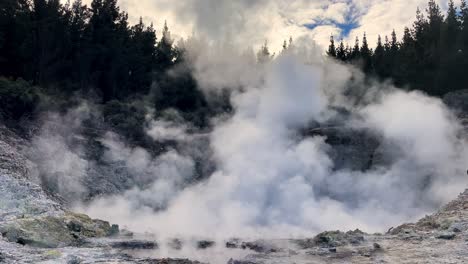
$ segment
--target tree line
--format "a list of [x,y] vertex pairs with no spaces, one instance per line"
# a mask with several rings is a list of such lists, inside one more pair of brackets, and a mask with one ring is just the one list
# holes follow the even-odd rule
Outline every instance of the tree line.
[[[140,123],[144,121],[144,112],[140,103],[134,103],[145,96],[145,103],[150,100],[150,106],[159,110],[175,108],[184,113],[189,120],[201,126],[206,123],[209,110],[205,99],[188,69],[182,68],[183,52],[174,45],[167,23],[162,26],[158,35],[153,24],[146,25],[141,18],[137,24],[131,26],[128,21],[128,14],[120,10],[116,0],[93,0],[89,7],[78,0],[64,4],[57,0],[1,0],[0,5],[0,76],[3,76],[0,82],[0,119],[17,119],[31,112],[43,94],[53,95],[48,104],[63,98],[65,104],[77,96],[97,98],[97,103],[104,105],[105,113],[111,114],[110,121],[116,126],[120,126],[135,115],[143,113],[133,120]],[[177,77],[165,73],[178,67]],[[131,121],[125,129],[137,125]],[[131,113],[125,117],[122,113]]]
[[[207,126],[212,115],[230,110],[228,95],[220,97],[219,101],[207,100],[198,87],[190,70],[184,64],[184,49],[174,44],[167,24],[161,25],[161,30],[156,30],[154,24],[146,25],[141,18],[135,26],[128,23],[128,14],[120,10],[116,0],[93,0],[89,7],[80,0],[63,4],[58,0],[1,0],[0,5],[0,77],[0,119],[18,120],[32,115],[40,102],[44,105],[62,104],[65,109],[73,99],[79,96],[97,98],[97,103],[102,105],[105,122],[125,133],[132,133],[132,137],[142,137],[143,132],[131,128],[140,127],[145,120],[145,105],[155,109],[157,114],[169,108],[176,108],[185,119],[200,127]],[[447,13],[443,15],[439,6],[431,0],[425,13],[418,10],[416,20],[411,28],[405,28],[403,36],[399,41],[394,30],[390,37],[379,38],[375,50],[369,47],[365,33],[361,44],[357,38],[354,46],[345,45],[342,41],[337,45],[332,37],[327,54],[345,63],[357,64],[369,76],[392,80],[397,86],[423,90],[432,95],[442,95],[447,92],[463,88],[462,84],[468,81],[468,74],[463,74],[468,65],[468,4],[463,0],[458,8],[450,0]],[[257,54],[257,59],[260,64],[274,58],[265,42]],[[291,46],[291,40],[284,42],[283,50]],[[166,74],[176,69],[177,74]]]
[[328,55],[340,61],[357,65],[368,75],[383,80],[391,80],[395,85],[409,89],[417,89],[436,96],[441,96],[448,92],[465,88],[463,84],[468,81],[468,75],[466,71],[468,67],[468,5],[466,0],[462,0],[459,7],[455,6],[453,0],[449,0],[447,12],[444,16],[440,7],[434,0],[429,0],[426,11],[416,10],[416,20],[411,27],[405,27],[402,37],[399,41],[394,29],[390,36],[385,36],[383,40],[379,34],[375,49],[369,48],[365,32],[362,38],[362,43],[357,36],[353,47],[341,41],[336,44],[332,36],[327,52]]

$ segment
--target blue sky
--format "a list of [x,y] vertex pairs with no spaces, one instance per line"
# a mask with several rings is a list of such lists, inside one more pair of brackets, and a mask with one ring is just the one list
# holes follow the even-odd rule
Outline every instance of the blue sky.
[[318,27],[325,26],[331,26],[339,28],[339,34],[336,35],[337,39],[341,39],[349,37],[351,31],[359,27],[359,20],[362,15],[360,11],[356,7],[352,1],[347,1],[348,9],[344,15],[343,14],[344,21],[340,22],[332,18],[325,19],[316,21],[312,23],[307,23],[303,25],[311,30],[313,30]]

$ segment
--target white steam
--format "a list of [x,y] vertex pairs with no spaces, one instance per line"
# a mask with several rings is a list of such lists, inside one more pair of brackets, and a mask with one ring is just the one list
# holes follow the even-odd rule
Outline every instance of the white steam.
[[81,128],[83,120],[90,115],[90,109],[87,104],[83,104],[78,107],[69,111],[64,115],[53,113],[49,113],[44,117],[44,121],[39,133],[32,139],[31,147],[28,151],[28,155],[37,165],[43,185],[49,187],[55,192],[69,200],[79,199],[85,191],[82,181],[86,174],[89,163],[84,156],[83,143],[84,139],[81,135]]
[[[466,186],[467,180],[463,172],[467,156],[465,143],[459,136],[459,124],[439,100],[414,92],[410,93],[390,88],[382,92],[372,93],[374,99],[364,106],[355,107],[355,101],[343,93],[354,75],[354,86],[357,82],[353,70],[297,48],[262,66],[240,62],[228,69],[230,75],[224,81],[220,79],[226,68],[218,66],[238,62],[228,57],[221,57],[227,61],[211,64],[204,58],[194,56],[195,69],[201,65],[206,68],[195,73],[200,85],[221,84],[234,91],[231,100],[235,112],[228,120],[216,122],[210,137],[217,169],[206,180],[193,185],[178,184],[188,178],[193,165],[190,159],[172,150],[153,160],[135,150],[127,150],[121,146],[116,150],[109,144],[110,156],[114,152],[128,154],[117,156],[129,165],[152,175],[153,184],[146,188],[136,188],[120,196],[99,199],[83,210],[95,217],[107,219],[140,231],[151,231],[163,238],[178,237],[207,237],[217,239],[233,237],[279,237],[306,236],[328,229],[348,229],[361,228],[367,231],[380,231],[404,221],[413,220],[451,199]],[[366,172],[343,169],[334,172],[333,160],[329,155],[330,147],[322,136],[304,137],[298,132],[312,125],[327,122],[339,116],[335,107],[342,107],[351,111],[349,120],[341,124],[343,129],[360,129],[374,134],[382,140],[383,154],[391,163],[372,167]],[[186,127],[179,128],[156,122],[157,126],[148,132],[159,137],[196,141],[198,137],[186,137]],[[158,211],[153,210],[151,204],[163,203],[169,205]],[[147,197],[150,202],[141,207],[141,197]],[[242,74],[251,71],[246,79],[242,79]]]
[[[100,203],[105,204],[114,204],[115,200],[123,199],[131,202],[133,208],[154,209],[165,208],[168,202],[174,198],[177,194],[177,190],[182,190],[186,183],[193,177],[194,171],[194,162],[190,157],[186,157],[179,154],[174,150],[169,150],[156,158],[154,158],[144,149],[140,147],[133,148],[126,145],[113,133],[107,133],[102,142],[107,149],[104,155],[107,162],[123,162],[131,174],[133,179],[139,185],[130,190],[124,192],[123,197],[113,197],[101,200]],[[149,132],[153,132],[158,129],[153,125]],[[163,130],[167,126],[161,126],[159,129]],[[104,206],[112,210],[112,206],[108,207]],[[127,213],[131,211],[123,211]]]
[[186,132],[186,128],[182,125],[167,121],[163,120],[152,120],[149,125],[147,133],[152,138],[157,141],[172,140],[182,141],[187,140],[189,136]]

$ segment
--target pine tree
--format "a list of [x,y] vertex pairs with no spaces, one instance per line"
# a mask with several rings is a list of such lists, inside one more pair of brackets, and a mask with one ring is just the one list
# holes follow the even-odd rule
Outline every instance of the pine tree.
[[384,47],[382,43],[381,37],[379,34],[378,37],[377,43],[373,56],[372,60],[373,62],[373,66],[374,72],[377,76],[381,77],[385,77],[384,74],[383,68],[384,62],[385,51]]
[[439,84],[441,80],[439,68],[441,63],[442,55],[441,34],[443,26],[444,18],[439,6],[436,4],[435,0],[429,0],[427,11],[428,27],[426,34],[426,41],[424,42],[425,50],[425,55],[427,59],[424,63],[423,67],[424,71],[421,72],[421,81],[428,93],[435,95],[440,93],[440,89]]
[[120,11],[117,5],[117,0],[93,0],[91,4],[91,16],[85,33],[88,43],[87,51],[85,55],[89,74],[89,81],[92,87],[97,88],[104,102],[124,96],[128,81],[129,75],[128,61],[129,55],[128,44],[130,34],[128,24],[128,15]]
[[399,67],[395,71],[395,82],[397,86],[402,87],[410,83],[414,83],[415,77],[417,72],[415,70],[416,59],[415,54],[415,43],[410,30],[408,27],[405,27],[404,32],[400,46],[397,59],[398,59]]
[[362,43],[362,45],[360,49],[360,55],[362,59],[362,64],[363,70],[365,73],[369,73],[371,71],[372,67],[371,57],[372,55],[367,42],[367,38],[366,33],[364,33]]
[[26,78],[26,71],[31,68],[31,63],[34,51],[32,47],[32,39],[31,32],[33,29],[32,20],[32,7],[30,1],[26,0],[2,0],[0,3],[0,74],[9,77],[21,77]]
[[355,44],[353,48],[349,57],[351,61],[355,61],[360,59],[360,52],[359,39],[360,38],[356,37],[355,42]]
[[156,54],[155,50],[156,42],[156,34],[153,26],[145,27],[145,25],[142,18],[140,18],[139,23],[131,28],[130,53],[130,63],[129,92],[134,93],[147,93],[152,81],[152,71],[156,62]]
[[391,34],[391,39],[390,48],[391,52],[395,53],[395,55],[397,51],[398,53],[399,45],[398,47],[398,42],[395,30],[393,30]]
[[449,48],[452,47],[452,48],[456,45],[456,41],[457,37],[459,34],[458,32],[461,26],[453,0],[449,0],[448,10],[447,11],[447,15],[445,19],[445,25],[444,32],[445,30],[443,37],[447,43]]
[[333,36],[330,36],[330,44],[327,51],[327,55],[331,57],[336,58],[337,54],[336,53],[336,48],[334,43],[334,39]]
[[72,81],[76,83],[77,88],[83,89],[86,86],[88,73],[87,68],[88,63],[86,60],[86,56],[82,56],[87,52],[85,50],[87,47],[86,31],[87,23],[91,15],[86,5],[83,5],[82,0],[77,0],[72,4],[71,9],[71,13],[69,29],[70,41],[70,52],[69,56],[70,64],[68,69],[70,73]]
[[343,40],[342,41],[341,39],[340,44],[337,50],[336,55],[337,59],[338,59],[344,62],[345,60],[346,62],[347,56],[347,51],[344,45]]
[[388,36],[385,36],[384,50],[387,52],[390,52],[391,48],[391,46],[390,42],[388,38]]
[[416,20],[413,24],[413,29],[412,33],[416,44],[421,53],[423,53],[423,48],[426,41],[426,34],[428,27],[428,23],[424,16],[421,12],[419,8],[418,8],[416,12]]
[[265,63],[271,60],[272,57],[269,50],[267,41],[265,41],[265,42],[260,49],[257,54],[257,59],[259,63]]
[[62,59],[65,57],[68,49],[67,34],[68,21],[64,17],[63,7],[58,0],[33,0],[33,11],[32,15],[33,19],[32,45],[35,53],[34,60],[31,70],[33,70],[26,75],[31,79],[40,84],[45,84],[49,82],[59,81],[61,77],[60,71],[64,68]]
[[348,43],[346,45],[346,49],[345,47],[347,61],[351,61],[352,57],[352,50]]
[[162,36],[160,40],[157,45],[156,62],[156,67],[159,74],[166,72],[173,64],[175,60],[175,51],[173,47],[173,42],[166,20],[162,32]]
[[461,28],[461,38],[460,36],[461,42],[461,48],[463,53],[468,53],[468,5],[466,1],[467,0],[461,0],[460,12]]

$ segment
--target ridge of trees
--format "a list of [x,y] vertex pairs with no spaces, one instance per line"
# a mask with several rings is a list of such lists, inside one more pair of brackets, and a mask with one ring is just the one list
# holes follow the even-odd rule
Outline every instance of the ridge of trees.
[[[157,112],[172,108],[178,109],[187,120],[200,127],[207,126],[210,117],[218,111],[230,111],[228,95],[223,95],[219,102],[209,102],[198,88],[190,70],[183,66],[185,52],[174,45],[168,25],[164,24],[159,35],[153,25],[146,25],[141,18],[135,26],[128,23],[128,14],[120,10],[116,0],[93,0],[88,7],[79,0],[63,4],[58,0],[1,0],[0,8],[0,119],[16,119],[31,115],[44,93],[53,94],[47,99],[49,104],[59,105],[56,101],[63,99],[65,105],[74,100],[76,94],[95,95],[106,110],[105,118],[114,126],[131,127],[117,124],[125,121],[130,113],[139,114],[133,119],[143,123],[143,111],[135,101],[149,103]],[[378,37],[376,48],[370,49],[365,33],[362,39],[356,38],[354,45],[350,46],[331,38],[327,54],[343,62],[358,65],[368,75],[384,80],[390,79],[398,86],[422,90],[430,94],[439,96],[451,91],[463,88],[462,84],[468,81],[468,74],[463,74],[468,65],[468,3],[463,0],[458,8],[451,0],[445,16],[434,0],[430,0],[425,14],[417,9],[415,23],[409,28],[405,28],[402,38],[398,40],[394,30],[390,37]],[[270,60],[274,57],[265,43],[256,55],[259,64]],[[292,38],[282,44],[284,50],[292,45]],[[167,73],[173,69],[177,69],[177,75]]]
[[146,26],[141,19],[137,25],[129,26],[127,13],[120,11],[116,0],[93,0],[89,8],[80,0],[62,5],[59,0],[2,0],[0,6],[0,74],[10,78],[22,78],[32,82],[36,85],[47,86],[55,85],[70,92],[95,88],[104,101],[124,98],[136,93],[148,93],[156,67],[161,71],[163,67],[168,67],[173,63],[171,42],[163,41],[157,43],[156,32],[153,25]]
[[[194,126],[206,126],[210,110],[203,94],[199,89],[189,70],[182,70],[183,54],[174,44],[166,22],[157,36],[154,24],[146,25],[141,17],[137,24],[131,26],[128,21],[128,14],[120,10],[116,0],[93,0],[89,7],[79,0],[63,4],[58,0],[1,0],[0,8],[0,120],[17,119],[26,116],[31,116],[34,106],[38,104],[38,98],[48,97],[48,103],[62,100],[64,105],[76,102],[75,97],[92,98],[105,109],[111,124],[131,119],[131,116],[123,117],[120,112],[139,114],[137,120],[142,120],[140,111],[133,111],[135,101],[143,102],[158,111],[163,111],[168,108],[177,108]],[[177,67],[178,71],[177,77],[166,73]]]
[[448,92],[466,88],[462,85],[468,81],[468,76],[465,72],[468,67],[468,5],[466,0],[462,0],[459,7],[455,6],[453,0],[449,0],[446,15],[442,14],[440,6],[433,0],[429,0],[427,8],[424,13],[417,9],[416,14],[416,20],[411,27],[406,27],[400,41],[394,29],[389,38],[385,36],[384,41],[379,34],[375,49],[369,49],[365,32],[360,46],[358,37],[353,49],[341,41],[337,44],[332,36],[327,52],[328,56],[335,58],[340,61],[357,65],[368,75],[384,80],[388,79],[398,86],[421,90],[431,95],[440,96]]

